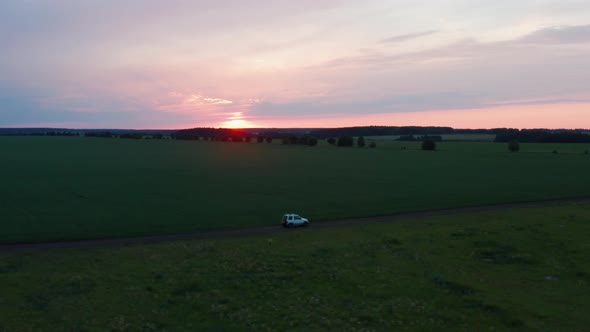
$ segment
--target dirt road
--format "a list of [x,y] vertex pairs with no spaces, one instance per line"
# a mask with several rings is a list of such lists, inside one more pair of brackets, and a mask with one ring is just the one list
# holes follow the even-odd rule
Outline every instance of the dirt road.
[[306,231],[318,228],[335,227],[345,225],[384,222],[392,222],[409,219],[426,217],[489,211],[494,211],[515,208],[540,207],[558,205],[566,203],[590,203],[590,198],[578,198],[574,199],[545,200],[529,202],[489,205],[470,207],[395,214],[379,216],[333,220],[314,223],[307,229],[284,229],[277,223],[269,226],[230,230],[212,231],[193,233],[122,238],[102,239],[32,243],[0,244],[0,251],[41,250],[64,248],[106,247],[117,246],[137,245],[186,240],[203,240],[242,237],[273,234],[296,231]]

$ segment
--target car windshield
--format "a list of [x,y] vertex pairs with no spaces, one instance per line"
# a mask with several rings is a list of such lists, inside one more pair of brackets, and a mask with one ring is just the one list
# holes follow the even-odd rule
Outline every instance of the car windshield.
[[300,219],[302,218],[298,215],[293,216],[296,218],[294,219]]

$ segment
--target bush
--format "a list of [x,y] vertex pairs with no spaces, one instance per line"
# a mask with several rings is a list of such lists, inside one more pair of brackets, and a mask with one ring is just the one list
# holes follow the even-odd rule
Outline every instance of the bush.
[[327,142],[332,145],[334,145],[336,143],[336,139],[334,138],[331,138],[327,139]]
[[257,139],[257,143],[263,143],[264,141],[264,137],[260,136],[258,136]]
[[584,154],[588,155],[589,154],[589,150],[587,148],[584,152]]
[[357,142],[358,147],[362,147],[361,148],[365,146],[365,140],[363,136],[360,136],[357,141]]
[[435,141],[431,140],[425,140],[422,144],[422,150],[429,151],[435,151],[436,149],[436,145]]
[[[309,135],[297,136],[291,135],[293,136],[286,136],[282,138],[282,144],[285,145],[301,145],[314,146],[318,144],[318,140],[314,137]],[[267,138],[267,142],[270,143],[272,142],[272,138]]]
[[520,151],[520,145],[518,141],[510,141],[508,145],[508,150],[511,152],[516,152]]
[[[120,135],[119,138],[124,139],[142,139],[143,137],[143,135],[136,133],[126,133]],[[195,140],[198,140],[198,137],[195,137]],[[51,134],[50,136],[52,136]],[[53,136],[55,136],[54,134]]]
[[369,144],[369,148],[376,148],[376,143],[377,142],[373,141]]
[[411,135],[402,135],[396,140],[401,141],[417,141],[417,138],[415,136]]
[[342,147],[351,147],[354,145],[354,141],[353,137],[349,136],[342,136],[338,138],[337,146]]
[[267,137],[266,140],[267,143],[272,143],[272,138],[271,137]]
[[310,138],[310,136],[306,135],[299,137],[298,142],[298,144],[304,145],[308,145],[308,142]]

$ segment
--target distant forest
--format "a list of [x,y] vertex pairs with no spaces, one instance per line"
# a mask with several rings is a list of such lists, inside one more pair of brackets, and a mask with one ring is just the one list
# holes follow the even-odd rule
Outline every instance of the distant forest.
[[569,130],[551,131],[535,129],[533,130],[523,130],[498,134],[497,135],[494,141],[497,142],[507,142],[516,141],[524,143],[590,143],[590,132],[586,131]]
[[574,130],[562,129],[558,130],[542,129],[523,130],[508,128],[484,129],[456,129],[449,127],[430,127],[408,126],[401,127],[385,126],[366,126],[363,127],[327,128],[319,129],[245,129],[237,130],[229,129],[197,128],[180,130],[173,134],[173,138],[189,140],[204,138],[209,138],[221,140],[231,140],[235,137],[251,138],[260,137],[279,139],[296,136],[309,136],[321,139],[326,139],[351,136],[351,137],[368,136],[400,136],[399,140],[422,140],[429,139],[439,141],[444,140],[441,135],[464,134],[479,134],[496,135],[495,142],[503,142],[518,141],[524,143],[590,143],[590,130],[584,130],[578,129]]
[[427,139],[443,140],[442,135],[463,134],[480,134],[495,135],[495,142],[505,142],[516,141],[524,143],[590,143],[590,130],[577,129],[573,130],[567,129],[523,129],[523,130],[508,128],[482,129],[456,129],[448,127],[392,126],[365,126],[361,127],[327,128],[312,129],[308,128],[291,128],[287,129],[271,128],[228,129],[220,128],[197,128],[178,130],[142,130],[120,129],[70,129],[48,128],[0,128],[0,136],[80,136],[114,138],[142,139],[146,138],[157,139],[199,140],[200,139],[226,141],[243,141],[248,142],[254,139],[292,139],[298,137],[325,139],[344,137],[375,136],[400,136],[399,140],[420,140]]

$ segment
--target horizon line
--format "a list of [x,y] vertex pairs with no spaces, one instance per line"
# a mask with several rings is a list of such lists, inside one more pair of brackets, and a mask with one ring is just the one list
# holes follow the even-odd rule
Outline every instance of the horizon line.
[[358,126],[326,127],[246,127],[240,128],[220,127],[210,126],[192,127],[170,128],[119,128],[113,127],[109,128],[103,127],[91,128],[53,127],[36,126],[14,127],[0,127],[0,130],[4,130],[9,129],[13,130],[24,129],[41,129],[64,130],[113,130],[154,131],[172,131],[196,129],[215,129],[238,130],[275,129],[280,130],[299,129],[312,129],[316,130],[321,129],[333,129],[356,128],[382,127],[399,128],[406,128],[410,127],[423,128],[449,128],[455,130],[483,130],[506,129],[531,130],[561,130],[584,131],[590,131],[590,128],[572,128],[560,127],[556,128],[542,127],[460,127],[429,125],[362,125]]

